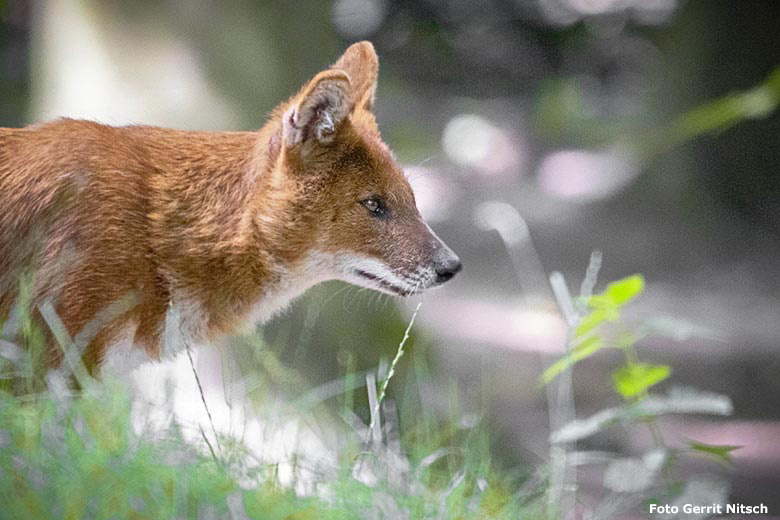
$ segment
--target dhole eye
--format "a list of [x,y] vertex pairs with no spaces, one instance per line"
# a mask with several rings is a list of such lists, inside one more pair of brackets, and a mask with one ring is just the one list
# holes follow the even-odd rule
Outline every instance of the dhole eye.
[[374,216],[380,217],[386,215],[386,210],[383,204],[380,199],[373,197],[361,201],[361,204]]

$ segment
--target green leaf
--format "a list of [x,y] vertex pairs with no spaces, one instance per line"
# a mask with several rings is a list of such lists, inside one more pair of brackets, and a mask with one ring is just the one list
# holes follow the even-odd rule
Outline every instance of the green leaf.
[[604,347],[605,344],[602,338],[594,335],[584,339],[576,344],[569,355],[565,356],[558,360],[546,369],[541,377],[542,384],[548,384],[551,380],[577,362],[588,357]]
[[594,295],[589,299],[588,306],[593,310],[581,319],[575,331],[575,337],[583,337],[605,322],[614,322],[619,320],[621,307],[644,291],[644,278],[637,274],[625,278],[609,284],[601,294]]
[[650,387],[668,378],[671,371],[670,367],[666,365],[655,365],[644,363],[630,363],[615,370],[612,375],[614,390],[624,398],[628,399],[644,393]]
[[575,337],[580,338],[586,335],[592,331],[597,327],[606,321],[616,321],[619,317],[619,313],[614,307],[609,307],[605,308],[597,308],[582,318],[575,331]]
[[742,446],[730,445],[716,445],[708,444],[696,441],[689,441],[688,445],[689,449],[693,450],[696,452],[715,457],[717,459],[721,462],[727,465],[731,463],[731,452],[732,452],[743,447]]
[[602,305],[620,307],[642,293],[645,285],[644,277],[638,273],[609,284],[603,293],[592,298],[591,304],[595,306]]

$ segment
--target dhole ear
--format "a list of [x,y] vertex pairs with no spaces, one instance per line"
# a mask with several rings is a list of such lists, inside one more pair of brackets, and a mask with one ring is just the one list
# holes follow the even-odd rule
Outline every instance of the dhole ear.
[[353,93],[356,105],[366,110],[373,110],[378,73],[378,57],[372,44],[367,41],[352,44],[332,67],[332,69],[345,71],[349,76],[352,83]]
[[352,107],[351,89],[349,76],[343,71],[335,70],[326,70],[315,76],[303,90],[298,99],[287,111],[283,117],[282,125],[285,144],[289,147],[314,140],[324,143],[330,142],[339,125],[348,115]]

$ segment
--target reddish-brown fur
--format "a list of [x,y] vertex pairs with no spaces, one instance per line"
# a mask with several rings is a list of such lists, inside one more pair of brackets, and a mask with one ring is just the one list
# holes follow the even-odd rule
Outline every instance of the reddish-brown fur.
[[[18,295],[18,278],[26,269],[35,274],[33,304],[51,299],[69,334],[75,335],[103,308],[131,294],[136,302],[114,319],[88,344],[83,360],[91,370],[99,364],[114,334],[127,323],[137,324],[134,341],[153,358],[159,357],[162,329],[173,292],[182,290],[201,303],[208,338],[232,331],[286,268],[299,264],[311,249],[336,253],[347,251],[375,257],[398,270],[429,261],[435,250],[429,231],[417,214],[411,189],[382,141],[371,111],[378,63],[372,46],[366,42],[352,46],[333,68],[322,73],[276,110],[260,131],[215,133],[182,131],[144,126],[115,127],[68,119],[21,129],[0,129],[0,322],[7,316]],[[349,116],[321,143],[302,130],[295,145],[284,132],[283,118],[318,86],[317,81],[331,89],[349,88]],[[392,205],[392,220],[370,219],[358,202],[377,193]],[[290,118],[291,133],[298,129]],[[60,362],[54,353],[50,362]]]

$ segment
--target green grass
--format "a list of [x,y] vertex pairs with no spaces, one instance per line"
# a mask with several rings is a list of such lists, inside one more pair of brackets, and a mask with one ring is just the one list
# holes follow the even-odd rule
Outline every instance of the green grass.
[[[305,377],[283,363],[256,335],[237,339],[235,350],[254,360],[247,372],[247,391],[260,414],[267,401],[262,394],[269,392],[268,379],[295,397],[285,406],[284,414],[304,417],[338,433],[337,467],[293,474],[292,481],[280,478],[278,464],[261,462],[241,440],[219,434],[215,442],[209,425],[202,425],[202,438],[194,441],[176,423],[164,430],[140,429],[133,422],[132,400],[126,387],[115,381],[99,382],[80,374],[80,392],[63,387],[63,380],[50,376],[44,390],[29,391],[36,386],[23,381],[33,375],[37,348],[18,348],[6,338],[0,352],[0,470],[0,518],[187,518],[340,519],[373,517],[402,518],[539,518],[538,495],[520,496],[516,493],[523,481],[511,468],[498,467],[491,452],[491,439],[484,424],[459,426],[460,411],[454,407],[446,417],[428,411],[422,419],[416,377],[431,379],[422,351],[413,350],[400,361],[407,338],[414,330],[397,330],[398,353],[391,366],[376,374],[376,410],[368,410],[370,402],[357,393],[366,393],[366,374],[351,368],[338,380],[316,388],[307,387]],[[293,455],[296,467],[316,467],[303,453]],[[373,432],[365,419],[373,414],[377,419]],[[393,377],[395,370],[408,372],[403,378]],[[307,493],[296,493],[302,483]]]

